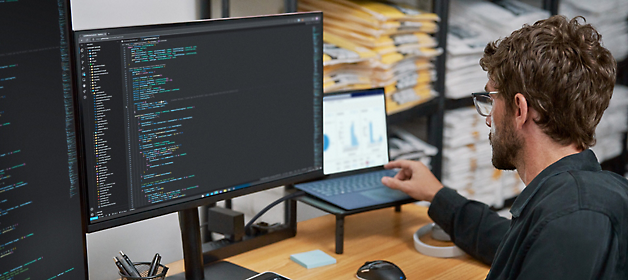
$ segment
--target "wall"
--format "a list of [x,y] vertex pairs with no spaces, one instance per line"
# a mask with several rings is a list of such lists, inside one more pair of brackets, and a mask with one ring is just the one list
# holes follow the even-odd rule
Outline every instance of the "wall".
[[[239,0],[235,1],[230,1],[230,17],[241,17],[245,16],[258,15],[273,14],[280,13],[284,11],[284,7],[283,6],[284,0],[266,0],[262,1],[246,0]],[[222,9],[221,5],[222,1],[220,0],[211,0],[211,18],[220,18],[221,16]]]
[[[93,233],[87,234],[88,260],[90,279],[118,279],[117,270],[111,258],[121,249],[135,261],[150,261],[155,252],[159,252],[163,256],[162,263],[169,263],[183,258],[180,232],[177,213],[173,213],[151,219]],[[188,21],[200,18],[200,0],[71,0],[73,26],[75,30]],[[244,213],[246,221],[268,204],[283,195],[283,187],[233,199],[234,209]],[[277,13],[283,11],[283,0],[263,1],[239,0],[230,2],[231,16],[245,16]],[[322,215],[325,213],[299,203],[298,216],[299,221]],[[269,223],[283,222],[283,208],[278,206],[259,219]],[[219,0],[211,0],[212,18],[220,17],[221,9]]]
[[199,12],[200,0],[93,0],[71,0],[71,6],[72,22],[74,30],[140,25],[188,21],[199,19]]

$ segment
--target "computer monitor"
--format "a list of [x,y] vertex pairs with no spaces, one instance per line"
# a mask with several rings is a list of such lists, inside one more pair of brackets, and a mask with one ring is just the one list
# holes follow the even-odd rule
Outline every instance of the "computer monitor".
[[178,211],[180,215],[187,278],[189,263],[203,263],[198,236],[198,214],[196,207],[278,186],[322,176],[322,12],[211,20],[168,24],[74,31],[75,84],[82,176],[83,209],[88,233]]
[[69,9],[70,1],[35,0],[31,1],[0,1],[0,24],[3,28],[0,37],[0,242],[0,279],[88,279],[85,240],[80,209],[79,185],[77,181],[76,148],[74,144],[73,100],[70,83],[69,40]]
[[84,206],[88,233],[164,214],[191,208],[286,184],[322,176],[322,12],[253,17],[221,19],[169,24],[75,31],[73,45],[75,57],[79,134],[82,149]]

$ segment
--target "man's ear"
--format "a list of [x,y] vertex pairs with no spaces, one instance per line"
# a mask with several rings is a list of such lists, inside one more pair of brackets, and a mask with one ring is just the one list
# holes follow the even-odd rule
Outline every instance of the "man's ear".
[[517,93],[514,97],[515,107],[515,111],[514,113],[516,128],[521,129],[526,122],[527,122],[531,112],[529,111],[530,109],[528,106],[526,98],[520,93]]

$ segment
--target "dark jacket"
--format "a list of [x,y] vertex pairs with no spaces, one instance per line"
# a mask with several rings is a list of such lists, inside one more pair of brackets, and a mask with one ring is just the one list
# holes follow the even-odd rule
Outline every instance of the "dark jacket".
[[451,189],[443,187],[434,198],[428,212],[432,219],[450,234],[455,244],[474,257],[492,266],[486,279],[628,279],[628,180],[616,174],[602,170],[592,150],[586,150],[578,154],[568,156],[547,167],[518,196],[511,209],[512,220],[500,217],[484,204],[464,198]]

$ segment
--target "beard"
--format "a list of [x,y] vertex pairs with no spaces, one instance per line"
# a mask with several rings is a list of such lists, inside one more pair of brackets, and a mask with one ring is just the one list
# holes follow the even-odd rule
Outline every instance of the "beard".
[[492,163],[494,167],[500,170],[515,170],[516,168],[515,163],[519,153],[522,149],[523,143],[522,139],[517,136],[512,125],[506,122],[506,118],[503,118],[499,124],[499,134],[493,125],[489,134],[489,141],[492,147]]

